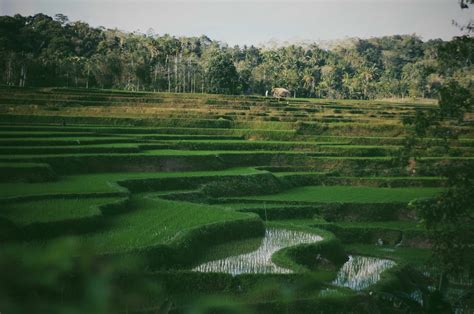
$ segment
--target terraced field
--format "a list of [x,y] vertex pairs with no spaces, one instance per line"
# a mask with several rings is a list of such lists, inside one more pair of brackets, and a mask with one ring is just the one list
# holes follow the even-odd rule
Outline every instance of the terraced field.
[[[258,313],[309,312],[316,306],[329,312],[348,312],[372,291],[383,291],[392,286],[403,286],[399,274],[413,268],[425,271],[431,245],[409,204],[412,200],[431,197],[444,190],[445,178],[439,176],[435,167],[464,161],[474,163],[474,128],[468,123],[451,127],[461,134],[454,149],[446,153],[441,139],[431,138],[429,149],[421,151],[414,171],[397,158],[404,141],[405,130],[399,119],[415,114],[415,109],[429,109],[435,105],[373,101],[333,101],[298,99],[282,101],[266,98],[187,94],[133,93],[94,90],[54,89],[0,89],[0,242],[11,245],[21,244],[39,248],[63,240],[73,240],[104,259],[118,259],[131,256],[145,260],[144,275],[154,278],[163,287],[171,313],[189,312],[200,298],[216,294],[232,300],[244,309]],[[134,310],[154,312],[161,306],[160,298],[151,296],[150,304]],[[291,301],[281,306],[282,291],[291,291]],[[406,294],[415,293],[413,287],[407,286]]]

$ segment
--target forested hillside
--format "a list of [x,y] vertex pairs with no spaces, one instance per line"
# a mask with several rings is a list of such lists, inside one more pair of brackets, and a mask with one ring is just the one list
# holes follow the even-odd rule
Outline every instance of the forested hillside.
[[288,88],[298,97],[341,98],[364,99],[394,97],[435,97],[438,89],[444,81],[454,79],[467,88],[473,79],[474,39],[467,36],[455,38],[451,41],[433,40],[423,41],[415,35],[399,35],[379,38],[347,40],[324,50],[316,44],[292,45],[281,47],[230,47],[222,42],[214,41],[205,36],[177,38],[169,35],[130,33],[109,29],[92,27],[83,22],[71,22],[64,14],[52,17],[42,14],[31,16],[0,16],[0,84],[27,87],[57,86],[179,92],[197,92],[239,94],[262,94],[273,87],[280,86]]

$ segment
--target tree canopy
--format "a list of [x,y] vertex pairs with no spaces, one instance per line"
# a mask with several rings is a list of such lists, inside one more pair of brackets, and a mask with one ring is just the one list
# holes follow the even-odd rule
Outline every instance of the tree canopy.
[[468,36],[458,37],[448,42],[437,40],[423,41],[415,35],[399,35],[366,39],[349,39],[334,45],[329,49],[324,49],[315,44],[290,45],[282,47],[229,46],[224,43],[204,37],[175,37],[167,35],[128,33],[114,29],[96,28],[80,21],[71,21],[65,16],[60,14],[53,17],[42,14],[32,16],[0,16],[0,84],[20,86],[59,86],[179,92],[197,92],[262,94],[274,87],[285,87],[298,96],[307,97],[365,99],[391,97],[435,97],[443,81],[456,79],[463,88],[469,88],[473,77],[474,39]]

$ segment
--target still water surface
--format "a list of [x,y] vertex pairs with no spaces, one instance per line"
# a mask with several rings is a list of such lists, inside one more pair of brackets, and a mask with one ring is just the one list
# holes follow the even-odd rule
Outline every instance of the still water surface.
[[[229,273],[233,275],[237,275],[247,273],[276,273],[283,274],[292,272],[291,270],[277,266],[272,262],[271,258],[274,253],[283,248],[300,244],[314,243],[322,240],[322,237],[308,232],[272,228],[268,228],[263,239],[261,244],[258,249],[249,253],[241,254],[220,259],[204,263],[194,268],[193,271],[206,272],[216,272]],[[338,272],[336,279],[332,282],[334,285],[348,287],[355,290],[362,290],[377,282],[380,278],[381,272],[394,266],[396,262],[386,259],[381,259],[372,257],[358,256],[350,256],[348,261],[344,264]]]

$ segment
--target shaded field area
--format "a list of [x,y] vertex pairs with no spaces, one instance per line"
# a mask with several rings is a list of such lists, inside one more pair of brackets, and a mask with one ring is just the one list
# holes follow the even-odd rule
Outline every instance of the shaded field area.
[[[370,292],[403,291],[417,304],[416,289],[406,276],[432,272],[428,264],[432,244],[411,205],[415,200],[432,198],[445,190],[446,179],[437,172],[438,167],[466,163],[474,165],[474,131],[469,123],[447,125],[459,135],[451,150],[445,149],[442,138],[426,136],[427,148],[408,164],[400,158],[407,133],[400,119],[414,115],[416,109],[428,110],[435,105],[373,101],[319,101],[290,99],[280,101],[271,98],[187,94],[106,92],[99,90],[49,89],[45,90],[0,88],[0,230],[1,254],[15,247],[32,252],[60,243],[73,243],[101,261],[138,261],[140,272],[135,278],[145,278],[149,284],[145,287],[146,303],[131,304],[130,311],[159,312],[165,307],[171,313],[190,313],[213,295],[248,313],[311,313],[316,306],[330,313],[361,309],[371,302]],[[73,286],[65,288],[67,296],[78,293]],[[70,251],[74,258],[82,254]],[[281,304],[286,292],[289,299]]]

